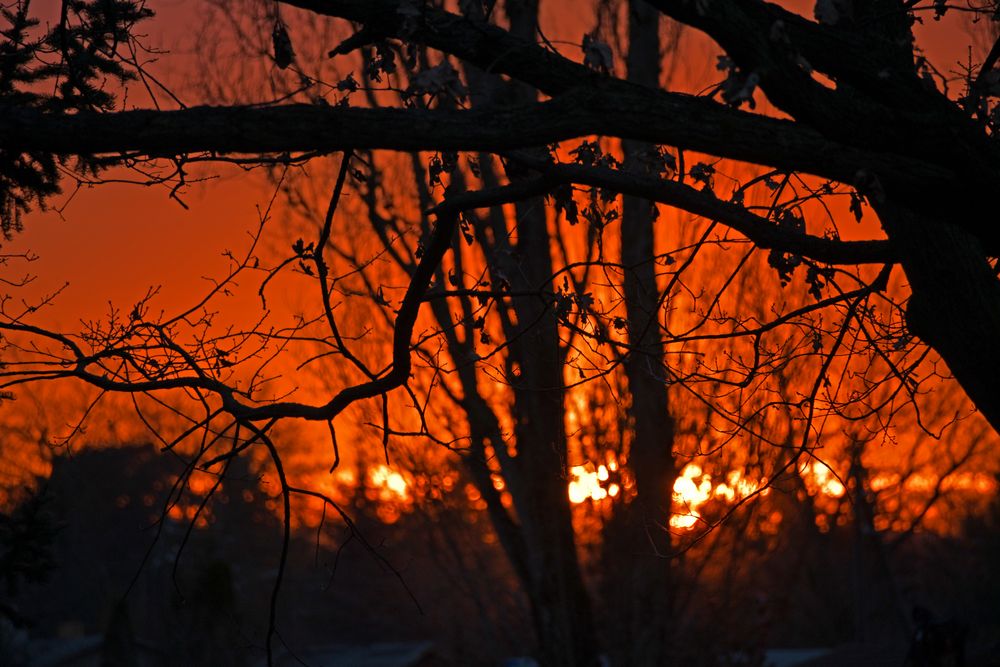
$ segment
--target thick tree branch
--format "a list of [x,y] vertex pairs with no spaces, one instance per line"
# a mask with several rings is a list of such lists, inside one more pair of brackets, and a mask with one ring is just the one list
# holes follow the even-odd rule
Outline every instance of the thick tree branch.
[[339,151],[353,149],[507,151],[592,135],[613,136],[675,146],[785,170],[799,171],[851,184],[862,169],[878,177],[883,187],[912,189],[915,184],[962,187],[953,173],[930,163],[844,146],[796,123],[730,109],[705,99],[681,94],[651,94],[632,86],[613,95],[601,90],[575,90],[547,102],[498,109],[455,111],[408,109],[372,109],[310,105],[201,107],[172,111],[139,110],[110,113],[49,114],[33,109],[0,106],[0,143],[7,151],[43,151],[60,155],[131,154],[142,156],[170,156],[198,152],[225,154],[269,154],[302,151]]
[[[736,5],[744,16],[760,34],[773,37],[775,42],[786,42],[786,47],[800,54],[809,66],[835,80],[850,82],[852,86],[881,101],[914,102],[924,89],[911,66],[884,71],[873,66],[873,60],[883,60],[883,55],[898,47],[884,36],[870,34],[862,35],[854,31],[819,24],[774,3],[761,0],[740,0]],[[739,38],[711,16],[701,16],[696,10],[696,3],[673,0],[647,0],[654,6],[677,20],[702,30],[719,41]]]
[[[783,28],[773,29],[773,23],[760,15],[761,3],[751,0],[736,2],[732,0],[714,0],[710,11],[702,11],[696,3],[662,0],[652,4],[673,18],[704,32],[714,39],[748,74],[756,77],[767,96],[776,106],[800,120],[823,121],[832,116],[845,117],[845,101],[839,92],[824,86],[814,79],[799,54],[782,42],[786,37],[780,33]],[[754,14],[747,11],[755,8],[759,11]]]
[[[627,120],[638,125],[624,129],[612,119],[594,134],[670,144],[744,161],[810,173],[852,184],[873,174],[888,196],[911,201],[919,208],[968,227],[993,251],[1000,246],[1000,234],[977,223],[979,209],[993,206],[982,193],[991,192],[1000,175],[997,165],[1000,154],[952,101],[920,80],[909,52],[875,25],[821,25],[765,0],[714,0],[710,7],[688,0],[651,0],[652,5],[678,21],[702,30],[749,67],[763,69],[771,94],[811,126],[787,124],[785,137],[771,146],[765,159],[742,144],[753,135],[770,144],[775,127],[748,121],[764,117],[746,113],[747,124],[737,127],[721,120],[723,105],[633,84],[588,70],[582,65],[492,25],[421,4],[419,20],[405,20],[399,0],[289,0],[288,5],[361,23],[382,35],[416,42],[455,56],[486,71],[507,75],[553,96],[582,85],[600,91],[606,101],[616,101],[639,110],[658,110],[685,129],[670,136],[658,129],[643,133],[650,118],[640,111]],[[787,149],[806,137],[792,136],[803,130],[842,148],[852,146],[842,157],[853,165],[835,175],[837,159],[827,150],[788,161]],[[812,78],[809,67],[835,79],[837,88],[832,90]],[[934,193],[956,186],[963,195],[946,201]],[[596,104],[594,110],[614,117],[613,105]],[[896,26],[906,24],[905,16],[890,16],[886,19]],[[904,164],[908,174],[890,173]],[[935,176],[923,169],[932,162]],[[870,160],[872,151],[880,151],[879,159]],[[706,128],[711,137],[695,130]]]
[[[710,12],[698,11],[695,3],[672,0],[652,0],[652,4],[673,18],[707,33],[741,66],[759,77],[761,88],[777,107],[838,141],[908,155],[930,157],[941,163],[976,160],[978,170],[990,169],[985,137],[952,101],[919,78],[912,53],[907,47],[908,22],[882,3],[867,9],[858,6],[857,21],[845,16],[835,25],[819,25],[762,0],[714,0]],[[836,88],[824,85],[812,77],[814,67],[837,80]],[[870,13],[880,14],[881,19],[871,24]]]
[[[912,59],[900,58],[898,45],[874,29],[863,33],[838,26],[821,25],[774,4],[758,0],[717,0],[707,12],[696,3],[683,0],[654,0],[650,3],[671,18],[705,32],[745,67],[756,70],[764,89],[776,104],[802,120],[816,121],[837,139],[858,145],[880,145],[895,151],[917,155],[940,135],[932,130],[942,124],[941,113],[951,122],[962,120],[953,104],[936,91],[929,91],[917,75]],[[364,33],[416,42],[455,56],[486,71],[506,75],[552,96],[580,85],[600,86],[615,95],[630,85],[611,76],[602,75],[534,43],[520,39],[502,28],[424,5],[417,20],[400,11],[400,0],[283,0],[287,4],[316,13],[347,19],[364,25]],[[838,89],[828,88],[812,78],[810,67],[838,80]],[[330,53],[344,53],[352,49],[356,40],[349,40]],[[948,139],[935,143],[939,152],[955,147]],[[926,130],[916,143],[910,129],[914,126]]]
[[[282,0],[282,3],[322,15],[346,19],[364,25],[363,32],[381,37],[406,39],[455,56],[490,73],[506,75],[534,87],[548,95],[554,95],[578,86],[608,78],[554,52],[519,38],[502,28],[425,5],[420,8],[419,20],[409,20],[399,11],[401,3],[397,0]],[[331,51],[331,55],[344,54],[368,40],[351,38]]]

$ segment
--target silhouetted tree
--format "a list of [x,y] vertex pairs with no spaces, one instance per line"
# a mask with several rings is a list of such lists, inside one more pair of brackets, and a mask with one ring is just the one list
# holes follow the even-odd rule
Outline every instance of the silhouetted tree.
[[15,597],[24,583],[37,583],[45,580],[54,568],[53,551],[55,539],[59,529],[57,520],[51,507],[52,498],[44,484],[40,484],[37,488],[27,489],[10,512],[0,512],[0,575],[3,579],[6,596]]
[[[934,372],[913,337],[934,349],[993,428],[999,427],[1000,287],[995,264],[1000,238],[987,222],[1000,163],[995,141],[998,45],[962,78],[962,95],[948,95],[917,47],[912,26],[923,14],[948,12],[946,4],[919,0],[817,1],[812,19],[764,0],[636,0],[616,6],[627,15],[624,73],[598,31],[584,36],[576,60],[557,50],[540,30],[537,1],[460,2],[457,14],[441,3],[412,0],[286,0],[280,5],[350,22],[352,35],[330,47],[329,56],[359,57],[362,74],[328,82],[298,70],[300,87],[268,104],[117,110],[100,78],[142,75],[133,25],[150,14],[141,4],[119,0],[66,2],[56,27],[42,31],[22,1],[6,9],[0,75],[0,192],[4,232],[16,231],[29,204],[55,194],[61,167],[88,176],[113,166],[168,165],[153,181],[183,186],[189,163],[211,161],[290,166],[330,153],[343,153],[328,207],[317,212],[314,240],[299,239],[262,282],[291,265],[318,282],[319,317],[289,333],[260,329],[209,336],[212,318],[198,307],[172,318],[153,316],[147,301],[80,336],[42,329],[8,303],[0,327],[17,362],[0,370],[5,385],[73,377],[106,392],[141,394],[187,392],[204,411],[178,441],[202,427],[205,436],[193,463],[216,471],[252,445],[266,449],[279,481],[288,540],[291,494],[309,496],[341,511],[331,498],[289,482],[271,430],[283,418],[327,423],[336,452],[335,419],[361,400],[381,399],[383,444],[408,432],[391,428],[388,394],[399,389],[416,413],[416,436],[432,436],[427,416],[446,409],[417,394],[434,388],[466,415],[461,454],[531,605],[541,661],[547,665],[594,664],[610,638],[598,639],[565,489],[572,447],[621,453],[622,494],[606,534],[619,536],[608,556],[628,610],[614,649],[636,664],[660,663],[669,653],[672,597],[667,558],[675,548],[668,531],[677,458],[747,438],[746,466],[762,479],[793,475],[824,433],[825,417],[876,417],[919,395],[920,381]],[[323,327],[320,344],[346,364],[345,382],[320,401],[268,395],[264,364],[239,376],[233,368],[291,340],[316,343],[313,326]],[[659,25],[667,19],[708,36],[721,51],[719,80],[703,96],[664,90]],[[576,381],[612,377],[622,367],[626,423],[615,430],[616,444],[575,442],[562,416]],[[365,261],[344,251],[335,222],[344,188],[354,188],[382,249],[407,282],[403,299],[393,305]],[[335,312],[340,278],[330,270],[336,258],[347,265],[391,330],[391,360],[345,334]],[[411,152],[419,212],[399,216],[375,150]],[[859,221],[870,206],[885,237],[860,241],[841,240],[834,211],[825,230],[806,214],[839,199]],[[705,219],[693,242],[657,252],[654,203]],[[268,32],[276,66],[293,70],[305,57],[293,48],[295,26],[274,13]],[[806,287],[806,293],[768,310],[743,270]],[[717,157],[754,166],[724,199]],[[701,290],[689,288],[690,266],[700,255],[723,256]],[[260,267],[253,248],[211,295]],[[619,257],[604,256],[604,230],[620,220]],[[679,393],[702,423],[685,431],[677,425]],[[565,243],[584,236],[582,259],[574,263]],[[901,267],[907,287],[888,290],[894,267]],[[997,8],[987,3],[972,10],[989,21]],[[896,389],[880,404],[876,389],[890,383]],[[594,299],[600,280],[613,296]],[[504,389],[484,391],[487,378]]]

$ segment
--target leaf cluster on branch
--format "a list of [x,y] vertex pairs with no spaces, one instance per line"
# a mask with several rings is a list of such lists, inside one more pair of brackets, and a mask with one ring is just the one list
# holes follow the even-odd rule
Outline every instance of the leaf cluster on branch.
[[[19,0],[0,9],[0,13],[6,25],[0,32],[0,107],[6,115],[18,109],[34,109],[45,113],[64,114],[86,111],[112,111],[115,107],[115,96],[107,89],[109,78],[122,83],[136,77],[121,55],[135,52],[136,43],[133,31],[137,23],[154,15],[141,0],[64,0],[58,22],[46,31],[40,31],[40,21],[30,13],[31,0]],[[78,170],[95,173],[99,164],[84,153],[49,151],[19,151],[5,144],[0,150],[0,227],[9,241],[11,233],[20,230],[22,217],[34,203],[44,206],[46,199],[60,192],[59,164],[69,155],[76,155]]]

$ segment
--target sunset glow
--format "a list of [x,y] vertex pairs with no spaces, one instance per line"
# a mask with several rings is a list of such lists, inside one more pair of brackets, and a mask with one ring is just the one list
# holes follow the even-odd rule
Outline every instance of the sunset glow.
[[393,470],[388,466],[380,463],[369,471],[369,479],[371,484],[377,488],[385,489],[385,498],[395,500],[407,500],[410,496],[408,484],[400,473]]
[[818,461],[811,461],[800,466],[800,472],[808,488],[814,493],[819,493],[832,498],[840,498],[846,493],[846,489],[841,480],[836,477],[828,465]]
[[[157,666],[423,663],[439,665],[771,665],[813,648],[830,664],[986,664],[1000,635],[1000,392],[1000,237],[990,216],[1000,184],[1000,0],[955,3],[937,0],[456,1],[8,0],[0,12],[0,572],[0,662],[27,666],[38,652]],[[899,653],[888,660],[863,660],[882,648]]]
[[568,485],[568,492],[571,502],[578,504],[589,499],[598,502],[610,497],[613,498],[618,495],[620,488],[617,483],[608,483],[610,475],[608,467],[602,464],[594,468],[588,465],[574,466],[569,469],[571,478]]
[[770,492],[764,479],[757,481],[747,478],[742,471],[737,470],[729,471],[722,482],[714,482],[712,476],[695,463],[688,463],[681,472],[675,481],[673,491],[675,509],[670,521],[671,527],[680,530],[687,530],[695,527],[701,519],[700,509],[711,500],[716,499],[729,504],[733,504],[759,492],[760,496],[766,496]]

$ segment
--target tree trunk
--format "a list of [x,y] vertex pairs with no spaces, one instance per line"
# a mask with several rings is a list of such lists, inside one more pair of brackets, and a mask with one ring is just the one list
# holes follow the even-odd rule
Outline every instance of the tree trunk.
[[[478,391],[475,372],[460,372],[465,398],[462,405],[469,419],[473,445],[465,462],[488,505],[490,516],[502,545],[519,578],[530,605],[538,648],[536,655],[542,667],[578,667],[598,664],[599,649],[588,595],[577,555],[567,485],[567,442],[564,419],[565,385],[557,316],[551,306],[540,299],[515,299],[511,314],[501,312],[505,337],[509,343],[507,366],[520,372],[510,373],[516,456],[509,457],[495,410]],[[491,228],[491,235],[476,229],[477,240],[483,245],[493,285],[508,281],[513,291],[545,290],[550,285],[553,269],[544,200],[534,199],[516,204],[517,242],[510,241],[502,209],[493,209],[484,225]],[[465,73],[472,84],[473,107],[488,107],[505,102],[534,101],[537,92],[527,86],[505,83],[497,76],[468,66]],[[538,0],[509,0],[504,6],[513,34],[533,40],[537,27]],[[513,512],[502,506],[485,461],[485,443],[492,445],[514,503]],[[491,158],[481,160],[482,177],[487,188],[500,184]],[[448,342],[454,359],[466,358],[473,349],[453,338]],[[484,19],[479,3],[465,3],[462,8],[475,21]],[[442,325],[452,322],[448,309],[441,304],[435,312]]]
[[900,248],[903,266],[912,291],[905,318],[910,331],[938,352],[975,405],[996,431],[1000,432],[1000,281],[990,264],[981,242],[970,233],[947,221],[929,220],[910,210],[886,201],[875,205],[888,236]]
[[[523,370],[513,384],[516,457],[511,457],[496,413],[479,391],[474,367],[459,363],[458,374],[465,395],[460,403],[468,419],[471,444],[463,462],[486,503],[491,523],[529,601],[542,666],[594,665],[598,654],[589,601],[577,558],[566,486],[566,437],[563,418],[564,389],[556,316],[540,300],[532,299],[516,305],[516,315],[523,328],[506,331],[511,343],[510,356]],[[510,275],[514,290],[533,289],[550,277],[552,269],[543,209],[537,201],[518,206],[521,236],[517,248],[520,262],[511,261],[514,254],[487,247],[487,255],[494,255],[499,265],[491,266],[492,280],[499,282],[499,274]],[[436,317],[446,332],[450,353],[454,359],[466,359],[474,349],[468,338],[475,333],[469,326],[462,342],[449,327],[451,312],[442,300],[431,303]],[[504,506],[492,480],[486,445],[491,446],[515,505],[514,515]]]
[[[517,454],[517,471],[527,491],[518,508],[528,550],[529,590],[540,647],[540,659],[543,665],[563,666],[596,664],[598,651],[590,604],[577,557],[567,487],[567,445],[564,417],[565,388],[557,318],[552,308],[538,299],[518,301],[518,330],[512,338],[511,353],[519,362],[520,376],[514,380]],[[517,249],[521,260],[512,279],[515,288],[535,289],[551,281],[552,267],[544,204],[541,200],[531,200],[517,206],[519,235]]]
[[[675,472],[672,449],[674,432],[663,368],[663,347],[658,319],[659,295],[655,277],[653,207],[649,201],[627,196],[623,197],[621,245],[629,344],[633,347],[624,365],[631,397],[629,416],[632,429],[628,464],[636,482],[637,497],[622,508],[618,527],[607,535],[606,549],[610,558],[608,572],[613,587],[618,604],[612,605],[619,628],[614,634],[617,641],[616,664],[635,665],[657,665],[668,661],[672,620],[669,554],[672,546],[668,530]],[[660,65],[659,14],[643,0],[630,0],[629,25],[628,80],[654,88],[659,87]],[[623,144],[627,169],[641,165],[640,154],[651,146],[627,140]]]

